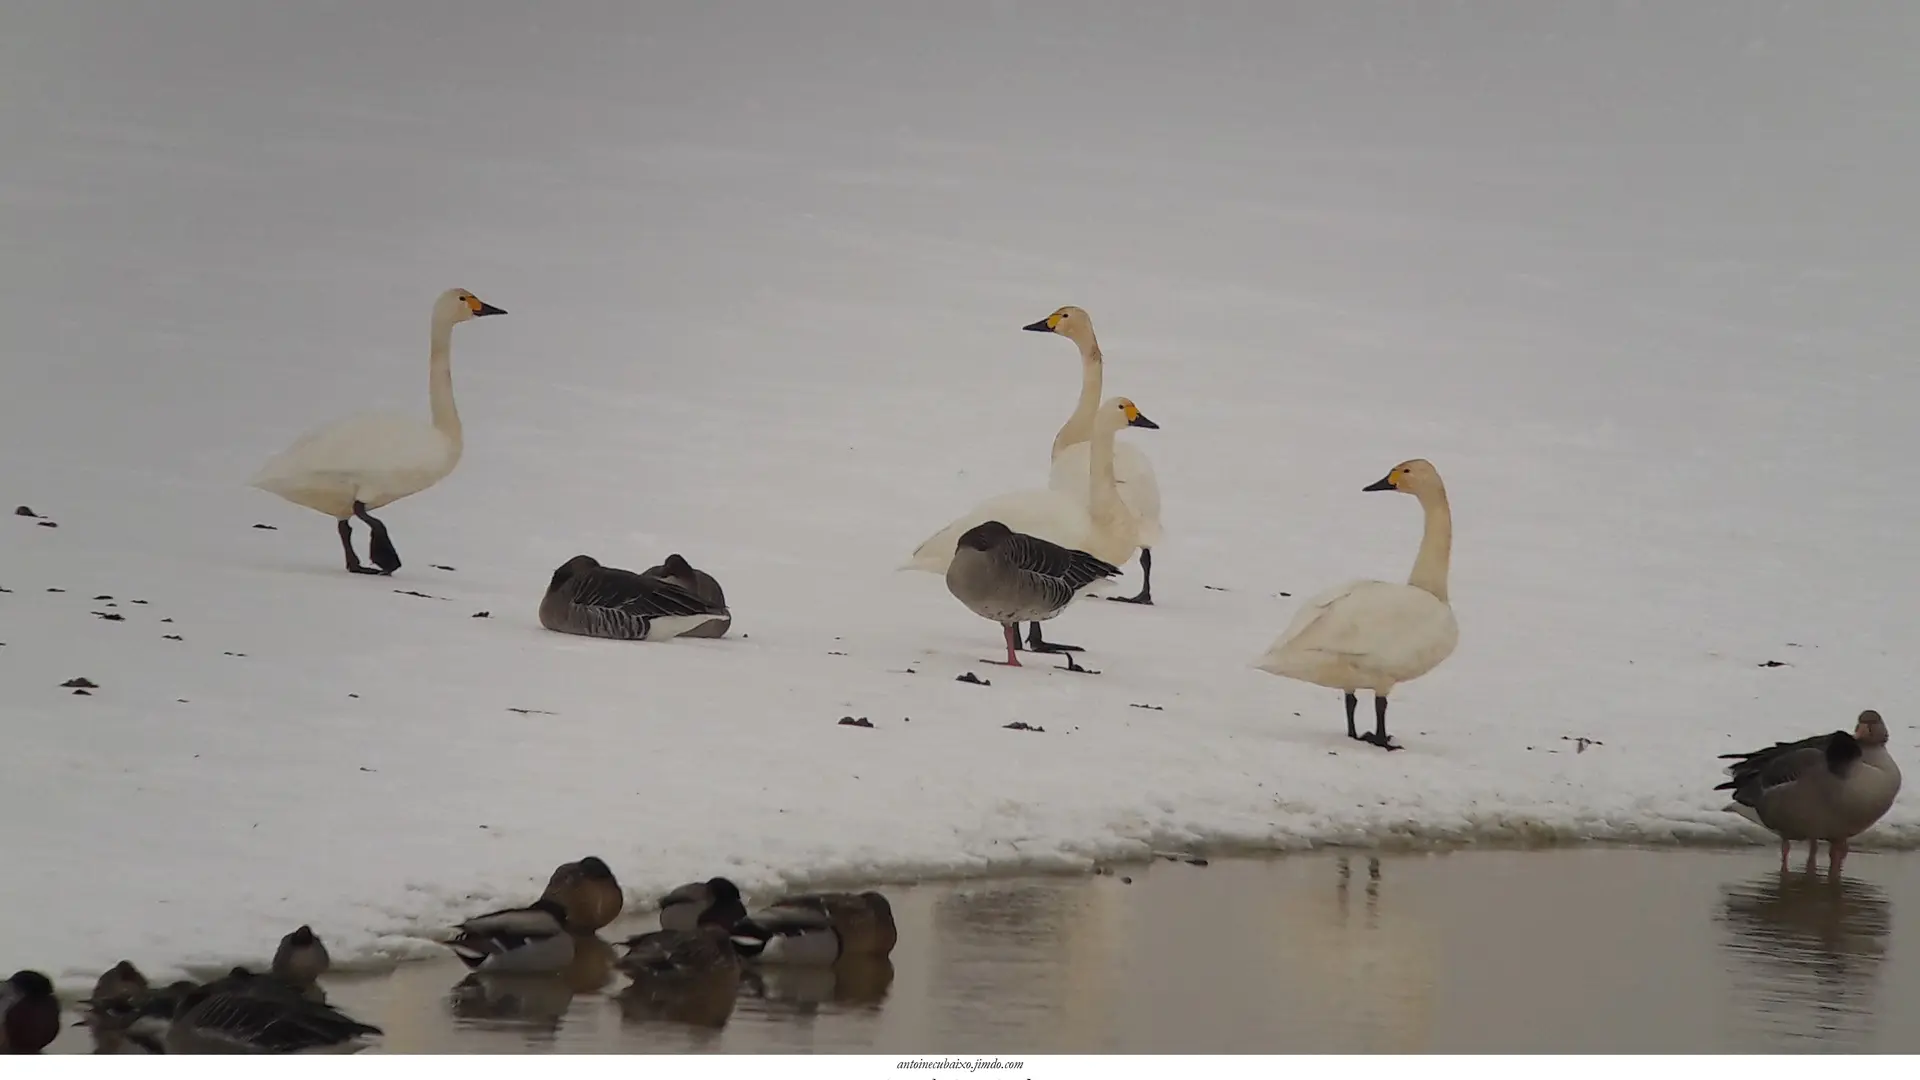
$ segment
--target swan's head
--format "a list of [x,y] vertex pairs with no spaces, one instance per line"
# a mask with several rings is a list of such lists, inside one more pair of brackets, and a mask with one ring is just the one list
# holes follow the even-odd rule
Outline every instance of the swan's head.
[[1869,709],[1860,713],[1857,722],[1854,737],[1861,745],[1884,746],[1889,740],[1888,729],[1882,717],[1876,710]]
[[1088,312],[1078,307],[1064,305],[1045,318],[1023,327],[1026,331],[1055,333],[1066,337],[1078,344],[1085,344],[1093,340],[1093,328]]
[[450,325],[476,317],[505,314],[505,311],[481,300],[468,290],[456,288],[447,290],[437,299],[434,309],[435,322]]
[[1103,402],[1096,414],[1097,427],[1116,432],[1126,427],[1158,429],[1159,425],[1144,415],[1130,398],[1112,397]]
[[1424,459],[1412,459],[1398,464],[1382,479],[1365,487],[1362,491],[1399,491],[1417,495],[1444,490],[1439,474],[1432,464]]

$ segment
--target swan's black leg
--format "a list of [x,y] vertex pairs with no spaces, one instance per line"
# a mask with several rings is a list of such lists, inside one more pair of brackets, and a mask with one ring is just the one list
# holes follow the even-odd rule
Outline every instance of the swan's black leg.
[[1042,636],[1041,624],[1037,621],[1031,623],[1027,644],[1029,650],[1038,653],[1064,653],[1085,651],[1081,646],[1045,641]]
[[1376,720],[1376,727],[1373,733],[1360,736],[1361,740],[1387,750],[1398,750],[1402,748],[1390,741],[1386,731],[1386,716],[1388,700],[1385,695],[1376,693],[1374,697]]
[[346,569],[351,573],[374,574],[380,571],[367,568],[360,561],[352,546],[350,519],[343,518],[338,520],[337,529],[345,555]]
[[1139,593],[1131,597],[1106,597],[1111,601],[1148,605],[1152,605],[1151,590],[1151,551],[1147,548],[1142,548],[1140,558],[1140,562],[1143,573],[1143,585]]
[[1358,699],[1356,694],[1349,692],[1344,695],[1344,699],[1348,737],[1356,740],[1360,739],[1355,722],[1355,716],[1358,703]]
[[369,543],[369,554],[379,573],[389,575],[401,567],[402,563],[390,539],[387,528],[383,523],[369,514],[363,502],[355,501],[353,513],[369,525],[372,534]]

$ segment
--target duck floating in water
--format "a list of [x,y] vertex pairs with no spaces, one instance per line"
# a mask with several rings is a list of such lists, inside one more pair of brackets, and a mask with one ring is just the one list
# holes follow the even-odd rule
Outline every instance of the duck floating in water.
[[549,630],[583,636],[621,640],[664,641],[721,619],[730,619],[730,612],[669,580],[604,566],[588,555],[577,555],[555,570],[539,608],[540,623]]
[[554,870],[541,898],[556,900],[565,909],[568,929],[590,933],[605,927],[619,915],[624,903],[624,895],[614,875],[606,863],[596,856],[588,856],[578,861],[563,864]]
[[703,882],[694,882],[677,887],[660,899],[658,917],[661,929],[692,932],[705,922],[716,922],[729,927],[745,918],[747,913],[742,901],[742,894],[736,884],[726,877],[715,877]]
[[526,907],[501,910],[470,918],[458,926],[456,936],[446,943],[470,970],[487,974],[556,974],[566,969],[574,958],[575,940],[566,928],[567,910],[553,898],[544,898]]
[[747,958],[768,964],[831,965],[846,957],[887,958],[899,939],[889,901],[877,890],[860,893],[821,893],[786,896],[756,911],[733,927],[732,936],[736,948]]
[[41,971],[19,970],[0,985],[0,1053],[19,1055],[38,1055],[57,1038],[60,1027],[60,1005],[50,980]]

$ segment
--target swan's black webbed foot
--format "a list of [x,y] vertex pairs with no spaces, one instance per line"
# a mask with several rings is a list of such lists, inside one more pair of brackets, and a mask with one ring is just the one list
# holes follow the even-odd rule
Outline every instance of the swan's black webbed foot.
[[1084,651],[1083,647],[1062,643],[1045,641],[1042,636],[1041,626],[1040,622],[1032,622],[1026,643],[1028,650],[1037,653],[1067,653]]

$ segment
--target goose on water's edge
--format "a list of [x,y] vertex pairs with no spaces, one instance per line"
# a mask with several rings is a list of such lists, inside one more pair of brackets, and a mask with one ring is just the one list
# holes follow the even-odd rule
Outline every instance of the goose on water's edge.
[[180,1000],[157,1048],[169,1054],[248,1053],[354,1053],[367,1047],[369,1037],[384,1034],[379,1027],[365,1024],[273,977],[255,975],[237,967],[227,976],[191,990]]
[[[365,574],[391,574],[402,565],[385,525],[369,512],[430,487],[452,472],[463,454],[463,430],[453,397],[450,358],[451,331],[455,324],[477,317],[506,314],[462,288],[441,293],[432,307],[429,366],[430,423],[412,415],[378,412],[357,415],[307,433],[264,465],[248,480],[250,485],[335,518],[348,571]],[[376,568],[363,567],[352,546],[350,518],[358,517],[370,528],[369,554]]]
[[[1007,650],[1006,661],[982,660],[986,663],[1019,666],[1019,623],[1046,621],[1058,616],[1088,585],[1120,574],[1119,568],[1082,551],[1069,549],[1034,536],[1015,532],[999,521],[986,521],[961,535],[945,576],[949,591],[971,611],[1002,626]],[[1068,669],[1084,671],[1067,653]]]
[[[1101,398],[1104,371],[1103,354],[1086,310],[1069,305],[1021,329],[1033,332],[1053,333],[1067,338],[1077,346],[1082,362],[1082,388],[1074,412],[1058,431],[1052,449],[1048,488],[1077,497],[1087,495],[1091,460],[1093,421]],[[1139,558],[1144,580],[1139,592],[1132,597],[1108,596],[1111,601],[1151,605],[1152,549],[1159,544],[1162,535],[1160,495],[1156,472],[1146,454],[1130,442],[1116,440],[1113,462],[1116,489],[1120,499],[1133,516],[1139,540]]]
[[[1114,437],[1124,427],[1158,428],[1129,398],[1114,397],[1102,402],[1095,415],[1087,498],[1081,499],[1050,489],[1032,489],[1003,494],[984,501],[922,542],[901,568],[946,575],[956,553],[959,537],[975,526],[993,519],[1013,529],[1073,550],[1084,551],[1115,567],[1127,562],[1138,548],[1136,521],[1117,495],[1113,470]],[[1081,647],[1043,640],[1039,622],[1032,622],[1026,646],[1033,652],[1079,652]]]
[[1879,712],[1868,708],[1859,714],[1853,734],[1840,730],[1749,752],[1719,755],[1735,762],[1726,768],[1732,778],[1713,789],[1733,791],[1733,802],[1726,807],[1780,836],[1781,869],[1786,870],[1793,841],[1809,841],[1807,868],[1814,869],[1819,841],[1829,841],[1829,871],[1838,872],[1849,850],[1850,840],[1880,820],[1891,807],[1901,787],[1901,771],[1888,750],[1889,732]]
[[661,641],[684,635],[690,631],[721,619],[730,619],[730,613],[672,581],[605,566],[584,553],[565,562],[554,573],[539,607],[539,621],[548,630],[575,635],[620,640]]
[[[1396,466],[1384,477],[1362,491],[1398,491],[1416,496],[1426,519],[1421,543],[1406,584],[1369,580],[1351,581],[1310,598],[1255,666],[1269,673],[1343,691],[1348,737],[1389,750],[1401,749],[1388,738],[1386,723],[1388,697],[1395,686],[1426,674],[1452,654],[1459,633],[1447,590],[1453,522],[1445,488],[1438,471],[1425,459],[1411,459]],[[1373,690],[1376,722],[1374,732],[1361,735],[1356,728],[1357,690]]]
[[318,978],[330,969],[330,957],[324,944],[308,925],[303,925],[282,938],[271,961],[270,972],[272,976],[291,986],[304,990],[315,987]]

